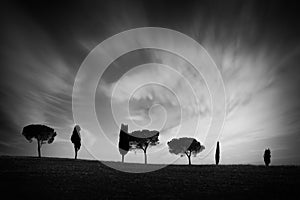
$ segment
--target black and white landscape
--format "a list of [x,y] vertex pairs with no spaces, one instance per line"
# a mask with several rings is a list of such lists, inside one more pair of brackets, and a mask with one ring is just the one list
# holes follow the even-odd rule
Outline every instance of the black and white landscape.
[[12,198],[55,199],[188,199],[232,199],[281,199],[296,198],[300,182],[300,134],[300,67],[300,26],[299,6],[294,1],[219,1],[215,0],[183,1],[160,0],[86,1],[13,1],[1,2],[0,57],[1,61],[0,84],[0,184],[5,195]]

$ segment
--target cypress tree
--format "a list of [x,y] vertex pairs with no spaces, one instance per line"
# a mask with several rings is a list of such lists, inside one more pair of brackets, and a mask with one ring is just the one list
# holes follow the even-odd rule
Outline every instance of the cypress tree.
[[129,138],[127,133],[128,131],[128,126],[123,124],[122,123],[119,135],[119,151],[122,157],[122,163],[124,163],[124,158],[127,153],[128,153],[129,149]]
[[219,163],[220,157],[220,151],[219,142],[218,140],[217,144],[215,156],[216,165],[220,164]]
[[264,154],[263,158],[264,156],[264,161],[266,166],[270,166],[269,165],[271,161],[271,152],[269,148],[267,149],[265,149]]

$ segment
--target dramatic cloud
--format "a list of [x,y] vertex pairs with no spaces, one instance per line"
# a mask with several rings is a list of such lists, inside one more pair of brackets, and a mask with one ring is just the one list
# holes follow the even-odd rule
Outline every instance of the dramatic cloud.
[[[72,111],[72,93],[75,76],[84,58],[94,47],[107,38],[122,31],[133,28],[149,26],[169,28],[185,33],[203,45],[220,70],[226,90],[226,122],[220,140],[222,152],[221,163],[261,163],[264,148],[271,147],[274,164],[300,164],[300,158],[297,154],[300,137],[298,133],[300,128],[298,121],[300,116],[299,73],[300,52],[297,7],[283,2],[237,1],[224,2],[212,1],[189,2],[181,3],[170,1],[149,1],[123,2],[117,3],[104,1],[91,3],[67,3],[7,4],[1,15],[1,40],[0,119],[1,123],[0,136],[0,154],[29,155],[35,154],[35,146],[26,142],[20,133],[23,126],[32,123],[43,123],[55,128],[59,134],[55,143],[44,149],[47,156],[73,157],[72,146],[68,142],[74,125]],[[96,95],[96,108],[98,119],[103,125],[106,136],[99,134],[94,126],[87,130],[82,130],[83,142],[90,151],[98,152],[97,159],[119,160],[119,155],[116,145],[118,141],[118,129],[121,122],[128,123],[130,131],[145,127],[161,130],[161,143],[157,147],[163,156],[151,157],[153,162],[167,162],[173,159],[165,147],[165,142],[171,139],[180,130],[179,136],[193,136],[193,126],[199,117],[200,132],[196,135],[201,142],[205,141],[212,112],[211,98],[205,80],[188,62],[174,54],[158,50],[140,50],[122,56],[113,62],[101,78]],[[195,163],[213,163],[213,156],[209,156],[203,160],[195,160]],[[137,162],[140,158],[133,154],[128,154],[128,161]],[[185,52],[192,54],[193,48],[182,46]],[[86,151],[81,155],[86,158],[92,158]],[[111,143],[104,143],[104,137],[108,137]],[[153,38],[145,38],[150,44]],[[145,84],[153,82],[162,84]],[[174,40],[174,46],[178,45]]]

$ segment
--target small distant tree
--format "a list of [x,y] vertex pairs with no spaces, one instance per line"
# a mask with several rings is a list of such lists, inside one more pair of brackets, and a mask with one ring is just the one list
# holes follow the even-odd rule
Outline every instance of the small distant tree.
[[128,125],[126,125],[122,124],[121,127],[119,135],[119,151],[122,157],[122,163],[124,163],[124,158],[125,156],[128,152],[130,147],[129,144],[128,129]]
[[175,138],[173,139],[167,143],[169,148],[169,152],[173,154],[182,156],[186,155],[188,159],[189,163],[190,166],[191,164],[191,155],[193,155],[195,156],[203,150],[206,148],[200,144],[197,140],[193,138],[184,137],[179,139]]
[[143,150],[144,154],[145,164],[147,164],[147,151],[148,147],[157,145],[159,142],[159,138],[158,140],[159,134],[159,132],[154,130],[153,131],[147,130],[144,130],[140,131],[133,131],[129,136],[129,140],[130,150],[134,150],[139,149]]
[[79,125],[76,125],[73,130],[73,132],[71,138],[71,142],[73,143],[75,152],[75,159],[77,159],[77,155],[79,150],[81,146],[81,138],[80,131],[81,129]]
[[269,148],[267,149],[265,149],[264,154],[263,156],[266,167],[267,165],[268,167],[271,161],[271,152]]
[[220,157],[220,151],[219,142],[218,140],[217,144],[215,156],[216,165],[220,164],[219,163]]
[[51,128],[47,126],[39,124],[30,124],[32,125],[25,126],[22,131],[22,135],[30,142],[32,142],[33,138],[37,140],[38,148],[38,157],[41,157],[41,146],[47,142],[49,144],[51,144],[54,140],[55,136],[57,135],[53,128]]

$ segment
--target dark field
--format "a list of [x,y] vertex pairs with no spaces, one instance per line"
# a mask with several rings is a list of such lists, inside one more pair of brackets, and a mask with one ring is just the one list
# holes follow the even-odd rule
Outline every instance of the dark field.
[[[147,198],[156,199],[211,199],[218,198],[225,199],[283,199],[290,198],[297,199],[300,191],[300,166],[272,166],[268,168],[263,166],[241,165],[224,165],[217,166],[211,165],[189,166],[173,165],[154,172],[139,174],[126,173],[117,171],[106,166],[100,162],[94,161],[79,160],[52,158],[12,157],[0,157],[0,174],[1,196],[7,195],[5,199],[17,198],[22,199],[143,199]],[[143,165],[131,164],[130,167],[143,167]]]

